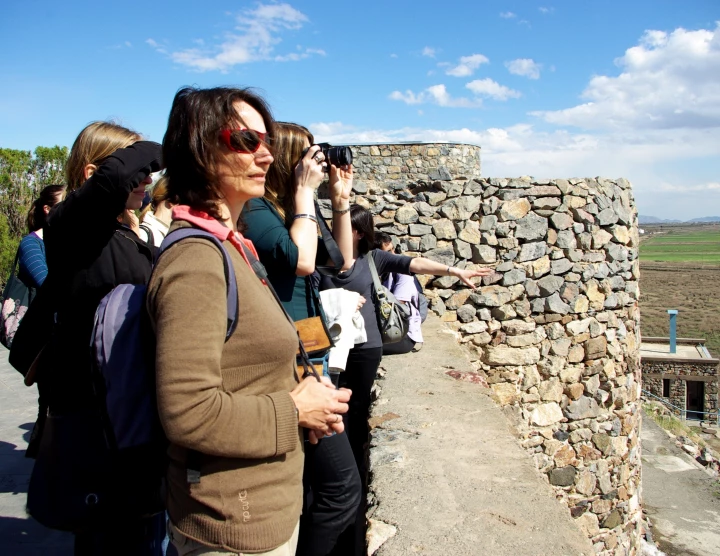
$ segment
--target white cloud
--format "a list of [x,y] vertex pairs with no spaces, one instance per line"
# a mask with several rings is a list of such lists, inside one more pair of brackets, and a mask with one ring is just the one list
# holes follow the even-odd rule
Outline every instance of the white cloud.
[[476,95],[489,97],[494,99],[503,101],[512,98],[519,98],[521,93],[505,86],[501,85],[489,78],[475,80],[466,84],[466,88],[472,91]]
[[432,58],[435,58],[436,54],[436,50],[434,48],[428,47],[424,47],[424,48],[421,55]]
[[477,68],[482,64],[489,63],[489,59],[485,56],[481,54],[471,54],[473,55],[461,57],[457,66],[452,67],[446,70],[445,74],[457,77],[464,77],[472,75]]
[[437,105],[442,107],[465,108],[476,108],[482,106],[482,101],[479,99],[470,99],[463,97],[456,98],[451,96],[443,83],[429,87],[417,94],[410,90],[406,90],[404,93],[400,91],[394,91],[388,96],[392,100],[396,100],[404,102],[409,105],[424,104],[428,103]]
[[511,19],[516,17],[516,14],[512,12],[508,11],[506,12],[502,12],[498,15],[502,18],[507,19]]
[[398,55],[394,53],[391,53],[390,56],[390,58],[398,58]]
[[646,31],[638,45],[628,49],[615,63],[623,70],[618,76],[594,76],[581,96],[588,102],[563,110],[532,113],[553,124],[577,126],[588,129],[614,129],[627,128],[646,129],[715,128],[720,126],[720,22],[713,31],[703,29],[692,31],[679,28],[670,33],[654,30]]
[[[233,32],[227,34],[223,43],[205,48],[203,42],[194,41],[199,47],[173,52],[169,55],[173,61],[197,71],[217,71],[226,72],[236,65],[269,60],[281,62],[296,61],[315,55],[325,55],[323,50],[311,48],[301,48],[296,52],[276,54],[274,49],[282,40],[279,36],[285,32],[298,30],[309,21],[306,15],[286,3],[275,3],[271,4],[260,4],[254,9],[244,11],[236,16],[237,25]],[[147,41],[152,47],[157,46]]]
[[530,79],[538,79],[540,76],[540,70],[542,66],[531,59],[523,58],[505,62],[505,65],[511,74],[513,74],[527,77]]
[[442,129],[427,129],[407,127],[398,129],[361,129],[334,121],[330,124],[315,123],[310,126],[317,140],[340,144],[411,141],[434,142],[453,142],[478,145],[482,148],[482,174],[489,177],[512,177],[527,175],[543,178],[558,178],[607,176],[613,178],[623,177],[630,180],[639,210],[642,214],[683,219],[720,214],[720,183],[714,178],[691,177],[682,169],[675,173],[666,171],[668,166],[712,164],[720,154],[720,130],[699,134],[693,130],[677,131],[661,130],[652,132],[627,130],[598,135],[572,132],[565,130],[539,131],[527,123],[501,128],[472,129],[468,128]]
[[555,11],[555,8],[553,7],[539,7],[538,9],[541,13],[546,14],[547,14],[551,13]]

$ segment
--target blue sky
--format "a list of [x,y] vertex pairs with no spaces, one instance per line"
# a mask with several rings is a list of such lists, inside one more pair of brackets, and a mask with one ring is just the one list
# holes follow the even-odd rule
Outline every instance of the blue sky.
[[412,140],[465,142],[483,146],[483,176],[494,177],[529,175],[537,177],[606,176],[630,179],[641,214],[685,219],[720,214],[720,0],[495,1],[491,0],[395,0],[351,2],[217,0],[213,2],[127,0],[121,4],[79,0],[63,4],[41,0],[4,0],[0,26],[0,76],[0,143],[2,147],[32,149],[39,145],[70,145],[82,126],[95,119],[113,119],[161,142],[172,97],[180,86],[238,85],[260,88],[278,118],[308,125],[319,140],[341,143]]

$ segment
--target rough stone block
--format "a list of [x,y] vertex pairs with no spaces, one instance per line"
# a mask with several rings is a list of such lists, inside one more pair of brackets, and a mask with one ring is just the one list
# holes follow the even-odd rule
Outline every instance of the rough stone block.
[[534,240],[544,239],[547,233],[548,227],[548,220],[533,213],[531,213],[516,221],[515,238],[527,240],[529,241]]
[[492,247],[488,245],[471,245],[471,258],[472,262],[477,263],[482,263],[486,264],[493,263],[496,261],[497,254],[496,250]]
[[530,202],[524,198],[520,198],[518,199],[510,200],[503,202],[500,208],[500,218],[504,221],[512,221],[517,220],[527,215],[531,208]]
[[533,410],[530,417],[530,420],[533,425],[544,427],[550,426],[562,420],[563,416],[560,406],[554,402],[542,404]]
[[573,485],[575,480],[576,470],[573,466],[568,466],[566,467],[553,469],[549,474],[549,480],[550,484],[560,487],[564,487]]
[[540,359],[540,352],[536,347],[516,348],[500,345],[490,347],[485,351],[483,359],[485,363],[491,366],[518,365],[531,365],[537,363]]
[[448,219],[442,219],[435,222],[432,227],[434,234],[437,239],[455,239],[457,236],[454,223]]

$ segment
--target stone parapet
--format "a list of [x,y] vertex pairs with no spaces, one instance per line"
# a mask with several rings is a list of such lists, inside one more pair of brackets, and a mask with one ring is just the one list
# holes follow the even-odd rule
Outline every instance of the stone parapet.
[[410,183],[440,181],[449,181],[458,175],[469,179],[480,177],[481,171],[480,146],[443,143],[422,143],[418,144],[361,145],[352,146],[354,157],[353,164],[355,172],[355,189],[364,192],[378,187],[396,189],[403,189]]
[[[640,389],[638,283],[639,276],[637,214],[629,182],[624,179],[587,178],[551,179],[474,177],[451,173],[446,178],[386,183],[380,180],[356,189],[355,201],[373,212],[377,228],[391,235],[398,251],[414,257],[418,255],[461,268],[491,266],[495,272],[481,281],[473,292],[452,276],[426,280],[425,288],[433,309],[477,355],[476,366],[485,372],[496,399],[517,430],[523,447],[532,454],[536,465],[568,506],[578,525],[592,539],[597,554],[634,554],[640,535]],[[413,166],[411,155],[404,165]]]

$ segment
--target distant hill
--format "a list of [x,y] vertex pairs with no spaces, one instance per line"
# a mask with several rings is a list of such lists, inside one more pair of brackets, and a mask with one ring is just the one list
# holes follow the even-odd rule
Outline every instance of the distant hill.
[[663,224],[680,223],[683,221],[677,220],[663,219],[652,216],[639,215],[638,218],[639,224]]
[[716,222],[720,222],[720,216],[707,216],[709,217],[705,217],[693,219],[688,221],[690,223],[695,223]]

